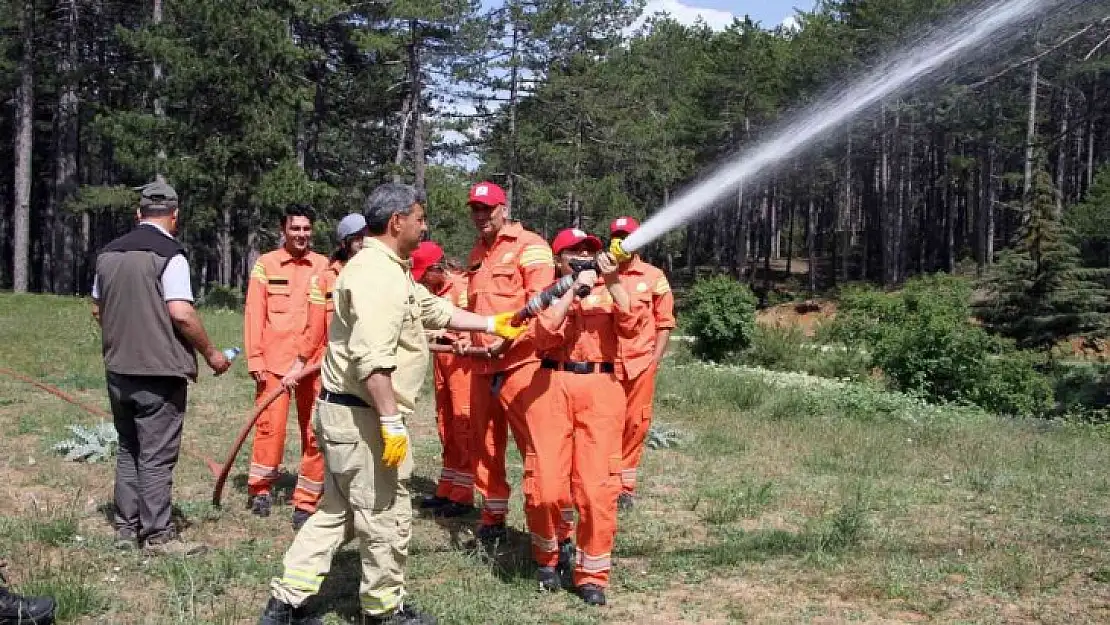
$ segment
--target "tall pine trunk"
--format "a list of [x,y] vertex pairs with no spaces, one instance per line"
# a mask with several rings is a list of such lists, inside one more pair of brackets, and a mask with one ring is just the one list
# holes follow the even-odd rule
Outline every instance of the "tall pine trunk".
[[15,102],[14,183],[13,244],[13,291],[26,293],[28,286],[30,227],[30,203],[33,132],[34,88],[34,20],[35,0],[25,0],[22,4],[20,23],[22,46],[19,64],[20,80]]
[[64,209],[66,201],[76,193],[78,186],[78,102],[76,76],[78,45],[78,0],[69,0],[62,17],[62,54],[59,66],[63,83],[60,90],[55,120],[55,176],[53,190],[50,199],[54,213],[52,254],[55,264],[53,292],[74,293],[73,275],[74,269],[74,251],[72,227]]
[[1039,77],[1039,61],[1034,61],[1031,68],[1027,128],[1025,147],[1024,178],[1024,183],[1022,201],[1022,207],[1023,211],[1022,220],[1029,218],[1031,214],[1031,197],[1033,170],[1035,151],[1036,129],[1037,100]]
[[[160,97],[161,81],[163,73],[161,63],[156,59],[153,65],[153,88],[155,92],[159,97],[155,98],[153,103],[155,116],[160,120],[164,117],[164,107],[162,98]],[[161,174],[164,167],[164,163],[167,157],[165,149],[160,140],[161,133],[156,133],[156,143],[157,147],[156,164],[155,170],[156,174]],[[156,25],[162,24],[163,19],[163,0],[153,0],[152,22]]]

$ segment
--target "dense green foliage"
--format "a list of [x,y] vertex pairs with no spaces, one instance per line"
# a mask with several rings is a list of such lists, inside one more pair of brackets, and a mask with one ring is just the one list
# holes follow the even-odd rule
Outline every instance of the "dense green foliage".
[[727,276],[719,275],[697,281],[688,293],[684,307],[687,327],[695,339],[693,350],[696,355],[711,360],[721,360],[729,355],[748,348],[755,332],[755,314],[756,299],[747,286]]

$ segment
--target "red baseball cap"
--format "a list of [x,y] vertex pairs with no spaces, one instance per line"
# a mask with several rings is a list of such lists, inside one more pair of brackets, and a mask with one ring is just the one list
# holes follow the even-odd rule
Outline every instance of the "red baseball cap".
[[555,237],[552,242],[552,250],[554,254],[558,254],[565,249],[576,246],[584,241],[590,244],[592,253],[600,251],[602,247],[602,243],[599,238],[576,228],[571,228],[560,231]]
[[506,203],[506,196],[503,190],[496,184],[489,182],[482,182],[473,186],[470,190],[468,204],[478,204],[490,207],[495,207]]
[[440,246],[433,242],[429,241],[422,241],[411,255],[412,268],[411,270],[414,280],[418,281],[421,280],[426,270],[441,261],[444,255],[443,251]]
[[623,234],[628,235],[634,232],[640,225],[638,221],[632,217],[619,217],[610,224],[610,231],[611,235]]

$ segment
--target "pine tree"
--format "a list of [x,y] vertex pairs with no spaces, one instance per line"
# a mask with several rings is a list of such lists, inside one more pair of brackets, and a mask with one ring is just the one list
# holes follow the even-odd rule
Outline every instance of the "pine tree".
[[1102,335],[1110,319],[1110,292],[1104,282],[1110,270],[1081,268],[1079,251],[1069,240],[1067,227],[1056,217],[1057,192],[1047,171],[1040,167],[1033,176],[1029,215],[1020,239],[1014,248],[1003,253],[998,264],[984,285],[990,295],[979,308],[979,315],[988,329],[1016,340],[1019,347],[1030,348],[1049,348],[1064,337],[1081,336],[1090,340]]

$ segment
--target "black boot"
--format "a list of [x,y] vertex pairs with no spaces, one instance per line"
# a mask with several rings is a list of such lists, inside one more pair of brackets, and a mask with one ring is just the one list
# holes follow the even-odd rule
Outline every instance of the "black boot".
[[603,588],[594,584],[584,584],[576,588],[576,592],[581,599],[588,605],[602,606],[606,604],[606,597]]
[[504,546],[508,540],[508,534],[506,526],[503,522],[498,524],[480,526],[476,533],[476,536],[480,544],[487,548],[492,548],[498,545]]
[[322,619],[309,613],[304,606],[294,607],[271,596],[257,625],[323,625]]
[[447,498],[438,496],[433,496],[431,497],[424,497],[419,504],[420,509],[427,510],[437,510],[452,502]]
[[272,497],[269,493],[265,493],[251,497],[251,510],[252,514],[264,518],[270,516],[273,502]]
[[564,587],[569,588],[573,586],[573,578],[575,546],[572,540],[568,538],[563,540],[559,546],[559,558],[557,567],[557,571]]
[[622,492],[619,496],[617,501],[618,511],[628,511],[633,509],[635,505],[634,496],[630,493],[626,492]]
[[563,585],[560,576],[555,567],[550,567],[545,566],[537,568],[537,578],[540,591],[560,591]]
[[54,614],[56,607],[54,599],[49,597],[41,597],[23,596],[11,593],[7,588],[0,588],[0,625],[48,625],[54,622]]
[[291,523],[294,531],[299,531],[312,515],[312,513],[301,509],[294,509],[292,516]]
[[387,616],[375,616],[364,615],[363,620],[364,625],[437,625],[437,619],[433,616],[421,613],[406,605],[403,605],[399,610]]

